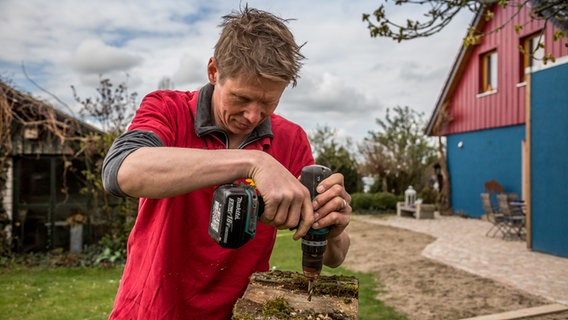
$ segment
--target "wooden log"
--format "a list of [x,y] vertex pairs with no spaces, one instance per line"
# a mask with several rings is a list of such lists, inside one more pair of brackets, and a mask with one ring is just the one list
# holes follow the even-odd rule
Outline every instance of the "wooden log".
[[236,320],[275,319],[292,319],[296,320],[307,319],[329,319],[338,320],[357,319],[358,311],[358,298],[359,284],[357,278],[349,276],[322,276],[314,283],[314,291],[310,301],[308,301],[308,280],[301,274],[293,272],[275,270],[270,272],[256,273],[252,275],[248,286],[242,298],[239,299],[235,305],[232,319]]

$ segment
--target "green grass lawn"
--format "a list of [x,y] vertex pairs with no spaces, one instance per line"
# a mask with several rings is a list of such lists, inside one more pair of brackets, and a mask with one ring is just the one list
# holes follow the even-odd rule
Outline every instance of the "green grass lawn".
[[[0,320],[34,320],[55,319],[68,320],[93,319],[107,319],[112,307],[118,285],[122,272],[122,268],[107,269],[89,268],[29,268],[15,267],[0,269]],[[324,267],[323,274],[328,275],[338,274],[354,276],[359,279],[359,320],[402,319],[406,319],[395,313],[393,309],[384,305],[381,301],[375,300],[377,284],[372,274],[360,273],[355,273],[340,267],[335,269]],[[271,267],[281,270],[301,272],[301,241],[292,241],[292,231],[280,231],[270,263]]]
[[13,268],[9,269],[0,269],[0,319],[9,320],[41,320],[54,319],[68,320],[87,319],[107,319],[111,309],[122,272],[122,268],[107,269],[89,268]]

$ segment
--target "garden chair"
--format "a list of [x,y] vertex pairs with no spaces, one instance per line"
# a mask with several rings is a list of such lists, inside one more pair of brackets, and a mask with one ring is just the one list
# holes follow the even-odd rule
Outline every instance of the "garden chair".
[[524,213],[520,210],[511,206],[511,201],[517,201],[507,194],[502,193],[497,195],[499,210],[503,215],[504,223],[507,225],[505,237],[517,237],[520,239],[524,239],[525,231],[525,218]]
[[492,180],[485,182],[484,186],[485,188],[485,192],[489,193],[490,195],[492,194],[494,195],[505,192],[504,191],[504,189],[500,183],[493,179],[494,180]]
[[491,199],[491,195],[488,193],[481,193],[482,204],[486,214],[487,219],[492,225],[485,235],[495,237],[499,232],[503,238],[507,233],[507,225],[503,214],[499,211],[497,206],[492,203]]

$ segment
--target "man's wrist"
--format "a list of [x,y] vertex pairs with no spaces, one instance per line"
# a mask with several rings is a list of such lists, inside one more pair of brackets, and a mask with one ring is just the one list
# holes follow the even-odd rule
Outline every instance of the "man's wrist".
[[263,163],[266,163],[266,158],[268,154],[264,152],[256,150],[247,150],[246,153],[245,158],[247,162],[246,165],[247,166],[246,175],[247,178],[252,178],[254,181],[254,178],[258,173]]

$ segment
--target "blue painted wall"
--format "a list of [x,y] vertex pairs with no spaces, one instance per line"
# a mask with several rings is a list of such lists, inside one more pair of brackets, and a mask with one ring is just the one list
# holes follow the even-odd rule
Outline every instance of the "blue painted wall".
[[534,73],[531,78],[531,160],[532,244],[533,250],[568,257],[568,112],[568,62]]
[[525,125],[520,125],[456,134],[447,136],[447,158],[451,181],[451,206],[455,212],[462,212],[470,216],[479,218],[485,213],[482,206],[480,195],[484,190],[485,182],[495,179],[503,186],[506,192],[516,192],[521,198],[522,192],[522,142],[525,138]]

